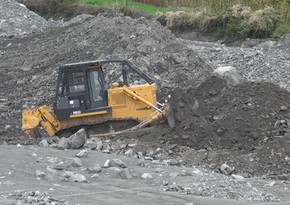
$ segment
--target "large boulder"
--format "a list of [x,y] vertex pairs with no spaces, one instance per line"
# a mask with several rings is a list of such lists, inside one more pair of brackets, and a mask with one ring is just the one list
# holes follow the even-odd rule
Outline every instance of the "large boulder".
[[79,130],[74,134],[69,137],[69,144],[71,149],[77,149],[82,147],[85,143],[87,139],[87,135],[85,130],[83,128]]

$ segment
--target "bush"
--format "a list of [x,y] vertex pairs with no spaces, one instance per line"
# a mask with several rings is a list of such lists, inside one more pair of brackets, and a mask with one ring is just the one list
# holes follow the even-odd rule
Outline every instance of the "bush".
[[188,28],[188,24],[189,16],[187,12],[182,11],[178,11],[176,12],[167,12],[166,15],[166,26],[171,29],[171,30],[176,31],[184,30]]
[[248,20],[247,24],[249,31],[248,37],[255,38],[263,38],[270,37],[272,33],[273,33],[277,26],[277,23],[280,21],[281,17],[278,11],[271,7],[267,7],[264,9],[255,11],[250,17]]

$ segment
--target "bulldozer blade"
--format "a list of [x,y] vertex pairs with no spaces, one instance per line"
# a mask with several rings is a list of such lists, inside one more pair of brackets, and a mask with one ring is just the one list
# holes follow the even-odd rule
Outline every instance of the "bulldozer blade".
[[32,128],[34,129],[25,130],[26,135],[30,138],[32,139],[36,139],[41,138],[41,135],[38,129],[39,128]]

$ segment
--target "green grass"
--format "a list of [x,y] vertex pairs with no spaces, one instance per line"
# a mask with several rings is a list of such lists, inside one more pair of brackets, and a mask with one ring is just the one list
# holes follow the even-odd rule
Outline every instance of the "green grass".
[[[130,9],[143,12],[147,14],[152,15],[157,14],[155,13],[160,12],[164,13],[170,11],[177,11],[178,9],[179,8],[163,7],[157,7],[152,5],[139,3],[140,2],[136,2],[133,0],[128,0],[128,9]],[[126,0],[76,0],[79,2],[77,3],[84,4],[93,5],[97,7],[109,7],[115,5],[119,7],[120,8],[126,8]]]
[[280,23],[276,29],[272,36],[275,38],[279,38],[285,34],[288,33],[290,33],[290,20],[289,20],[286,22]]
[[[154,15],[158,12],[167,13],[165,12],[172,11],[191,11],[196,9],[198,8],[194,8],[168,7],[157,7],[153,5],[140,3],[133,0],[127,0],[128,5],[126,7],[126,0],[67,0],[69,3],[69,1],[74,2],[79,4],[88,5],[94,6],[98,8],[106,8],[114,6],[116,6],[121,9],[123,9],[142,12],[148,15]],[[277,28],[273,34],[271,36],[274,38],[278,38],[282,36],[282,35],[286,33],[290,33],[290,18],[289,20],[285,22],[279,23]],[[248,4],[252,6],[250,2],[252,1],[244,0],[243,1],[246,5]],[[212,5],[199,5],[202,6],[214,6]],[[199,7],[202,8],[204,7]]]

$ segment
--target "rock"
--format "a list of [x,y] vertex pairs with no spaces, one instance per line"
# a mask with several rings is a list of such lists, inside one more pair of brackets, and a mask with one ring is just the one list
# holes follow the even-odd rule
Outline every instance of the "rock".
[[93,166],[86,169],[91,173],[98,173],[102,171],[102,169],[100,165],[98,164],[96,164]]
[[288,107],[284,105],[283,106],[282,105],[280,109],[282,110],[280,111],[287,111],[288,109]]
[[94,175],[90,176],[91,179],[98,178],[101,176],[98,174],[92,174]]
[[44,147],[48,147],[49,145],[49,144],[46,139],[43,139],[43,140],[39,142],[39,146]]
[[138,152],[137,155],[138,158],[143,158],[143,153],[142,152]]
[[60,162],[56,164],[51,166],[51,168],[58,170],[63,170],[67,169],[70,165],[69,165],[66,163],[62,161],[60,161]]
[[231,176],[236,179],[236,180],[240,182],[244,182],[245,180],[245,178],[244,177],[240,175],[236,175],[232,174]]
[[64,137],[62,138],[61,138],[58,144],[58,148],[61,149],[69,149],[70,148],[69,139]]
[[90,139],[88,139],[85,144],[84,147],[88,148],[92,150],[93,150],[97,148],[97,144],[94,140]]
[[44,172],[37,170],[36,171],[36,176],[39,177],[45,177],[45,172]]
[[146,156],[149,157],[153,157],[154,153],[154,151],[152,150],[147,150],[146,152]]
[[169,164],[173,166],[179,166],[181,163],[179,160],[175,159],[170,159]]
[[274,181],[271,182],[267,184],[265,185],[271,187],[272,187],[276,185],[277,183]]
[[120,147],[120,149],[125,149],[127,146],[127,144],[121,144]]
[[117,167],[126,168],[127,166],[126,165],[122,160],[118,159],[114,159],[110,161],[109,166],[112,167]]
[[124,168],[126,169],[123,169],[120,173],[121,178],[124,179],[132,179],[133,178],[131,174],[129,169],[128,168]]
[[149,173],[143,173],[141,176],[142,179],[153,179],[153,176]]
[[87,139],[87,135],[85,130],[83,128],[79,130],[74,134],[69,137],[69,142],[70,148],[74,149],[78,149],[84,145]]
[[225,78],[228,82],[229,85],[235,85],[243,83],[246,80],[237,72],[236,68],[235,68],[231,66],[226,66],[222,67],[219,67],[213,71],[216,73],[221,77]]
[[104,144],[103,142],[103,147],[102,152],[106,153],[110,153],[111,149],[111,145],[110,147],[109,143],[105,142]]
[[103,142],[101,141],[97,141],[96,143],[97,147],[96,145],[96,150],[101,151],[103,148]]
[[77,156],[75,157],[81,158],[89,156],[88,155],[88,151],[86,150],[82,150],[74,156]]
[[128,149],[124,154],[130,156],[134,155],[133,154],[133,150],[132,149]]
[[10,125],[6,125],[4,128],[5,132],[6,131],[10,130],[12,126]]
[[110,160],[106,160],[103,166],[101,167],[105,168],[109,168],[110,164]]
[[87,182],[86,177],[84,175],[77,173],[78,174],[74,174],[70,177],[71,181],[75,182],[79,182],[79,183],[83,182]]
[[232,172],[236,169],[233,167],[228,166],[225,162],[224,165],[223,163],[220,167],[221,174],[222,173],[226,175],[230,175],[232,173],[234,173]]
[[128,144],[127,146],[130,148],[132,148],[136,146],[138,144]]
[[81,160],[82,159],[76,158],[71,159],[74,160],[72,162],[72,166],[75,167],[79,167],[83,166],[83,164]]
[[138,166],[144,167],[145,165],[145,164],[144,160],[139,160],[137,163]]

